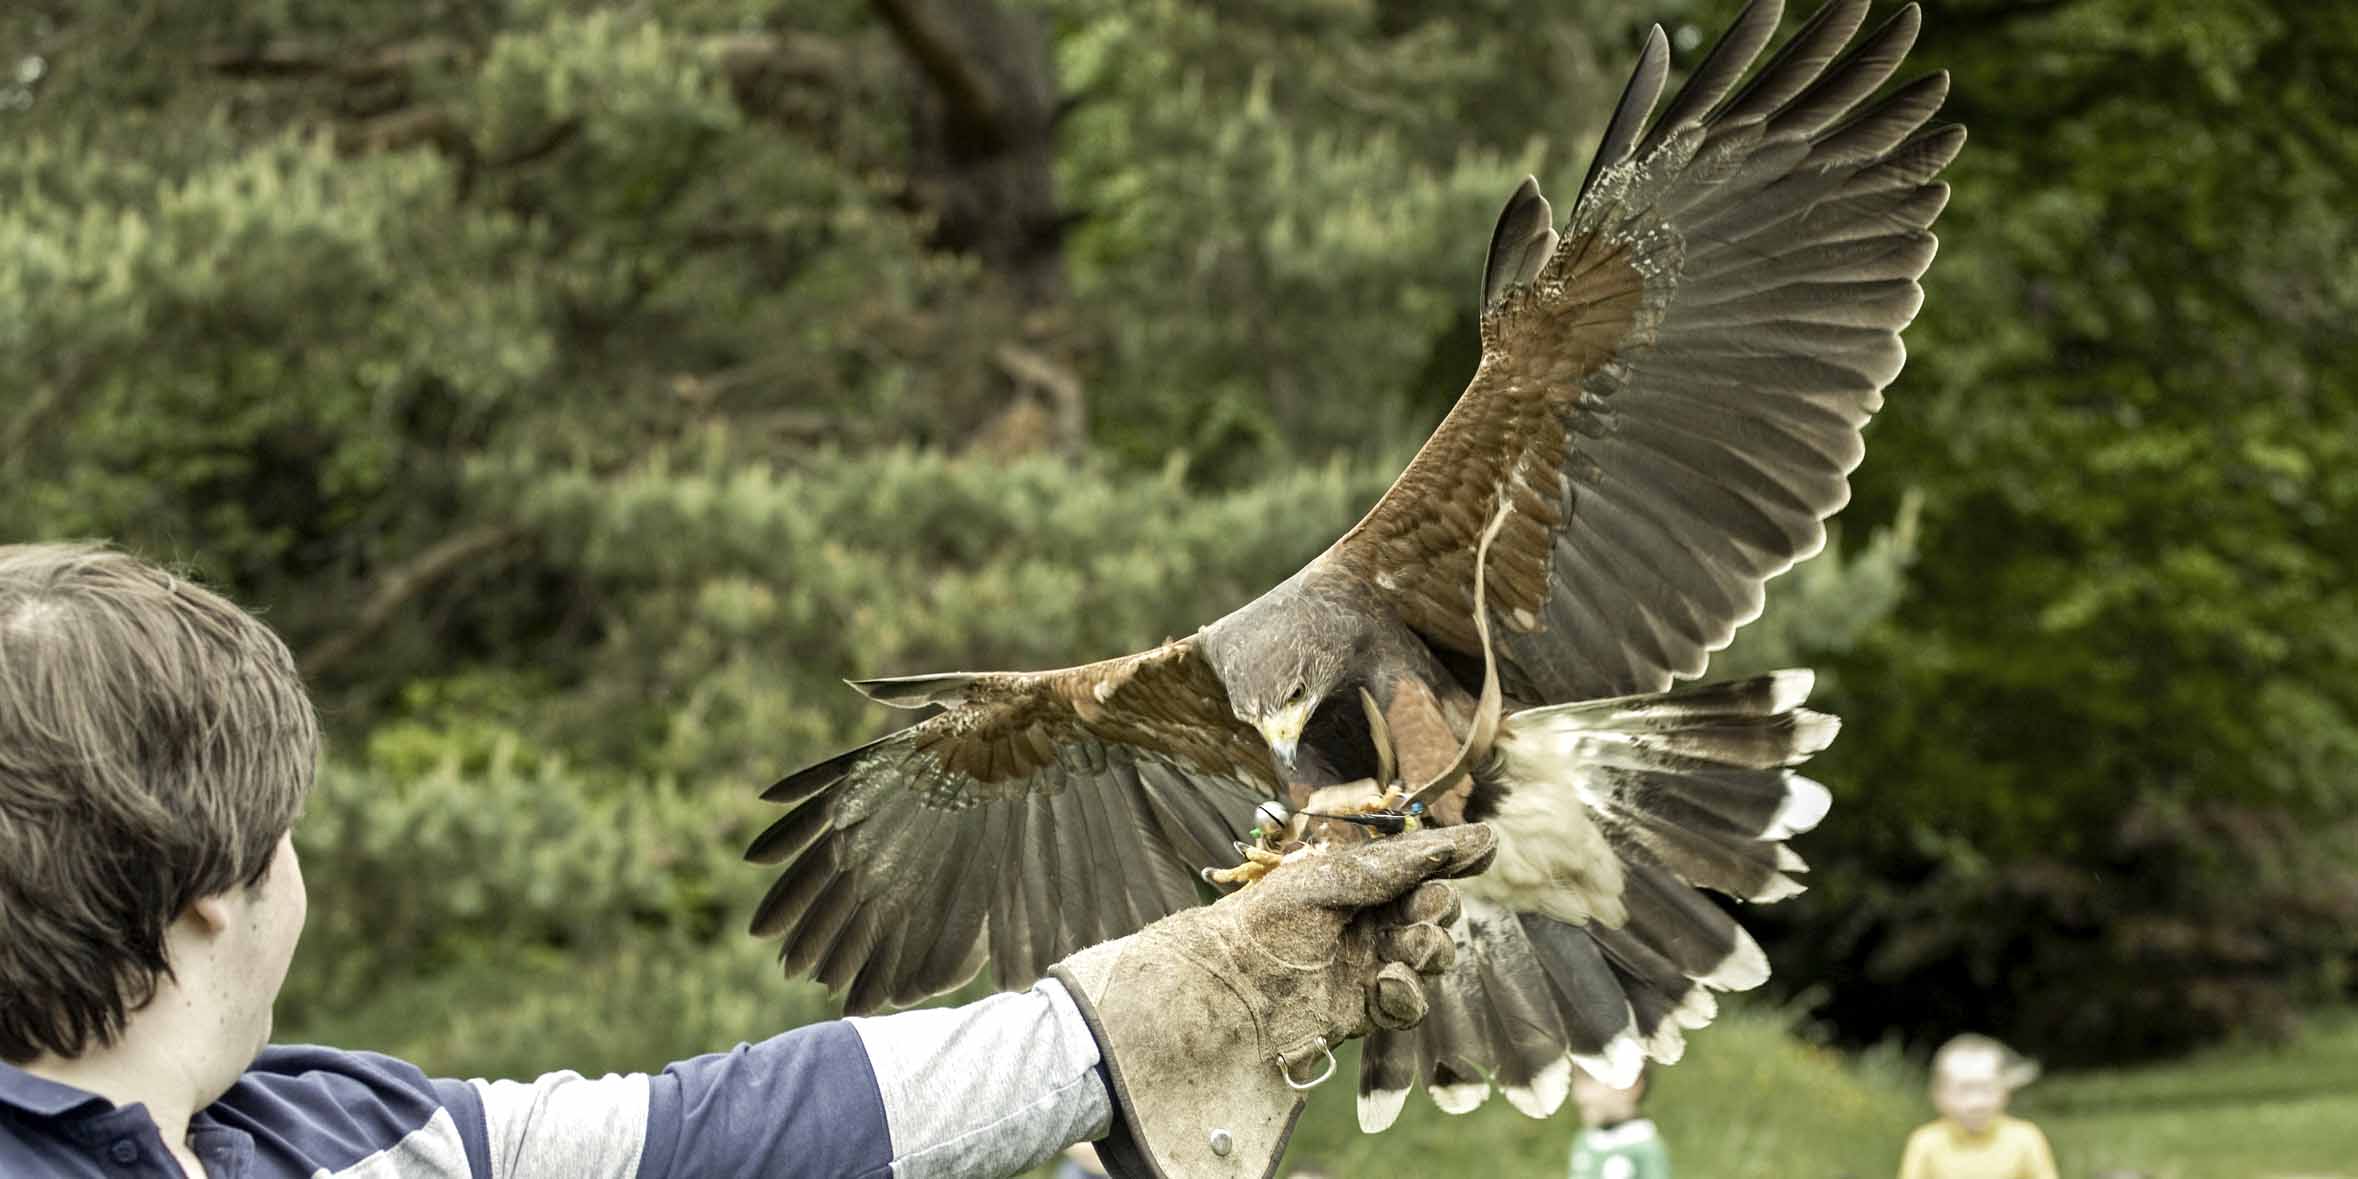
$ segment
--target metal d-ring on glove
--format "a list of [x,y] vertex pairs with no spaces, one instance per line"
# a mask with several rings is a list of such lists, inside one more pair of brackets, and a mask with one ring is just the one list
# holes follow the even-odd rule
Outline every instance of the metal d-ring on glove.
[[1495,853],[1495,835],[1479,824],[1424,830],[1304,857],[1272,871],[1258,884],[1210,905],[1169,916],[1132,936],[1083,951],[1053,967],[1097,1037],[1114,1092],[1115,1126],[1098,1151],[1118,1179],[1264,1179],[1273,1173],[1309,1090],[1334,1072],[1333,1046],[1377,1027],[1397,1030],[1416,1025],[1428,1009],[1422,980],[1449,969],[1455,954],[1446,926],[1458,915],[1457,897],[1441,879],[1478,873]]
[[1307,1081],[1298,1081],[1294,1078],[1291,1068],[1281,1063],[1280,1073],[1288,1087],[1298,1092],[1307,1092],[1331,1078],[1337,1067],[1337,1061],[1330,1046],[1321,1038],[1316,1041],[1316,1046],[1324,1055],[1324,1066],[1318,1075]]

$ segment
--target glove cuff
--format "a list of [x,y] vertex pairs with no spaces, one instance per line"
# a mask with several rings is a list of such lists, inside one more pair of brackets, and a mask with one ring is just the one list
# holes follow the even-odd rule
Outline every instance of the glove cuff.
[[1051,967],[1048,974],[1062,982],[1097,1040],[1115,1111],[1111,1131],[1097,1148],[1114,1179],[1271,1179],[1305,1103],[1304,1096],[1287,1085],[1256,1031],[1257,1021],[1240,994],[1180,955],[1135,952],[1151,931],[1082,951]]

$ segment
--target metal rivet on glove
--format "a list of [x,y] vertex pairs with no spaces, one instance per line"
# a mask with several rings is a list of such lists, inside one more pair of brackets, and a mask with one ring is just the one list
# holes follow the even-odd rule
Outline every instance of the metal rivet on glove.
[[1211,1150],[1215,1155],[1223,1157],[1227,1156],[1233,1148],[1233,1137],[1228,1129],[1216,1129],[1211,1132],[1209,1143]]

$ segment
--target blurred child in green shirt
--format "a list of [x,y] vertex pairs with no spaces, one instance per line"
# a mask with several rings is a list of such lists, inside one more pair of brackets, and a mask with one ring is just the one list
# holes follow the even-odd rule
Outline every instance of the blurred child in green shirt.
[[1568,1179],[1669,1179],[1670,1171],[1666,1152],[1653,1122],[1638,1115],[1647,1082],[1643,1071],[1629,1089],[1614,1089],[1575,1068],[1571,1093],[1584,1125],[1573,1141]]

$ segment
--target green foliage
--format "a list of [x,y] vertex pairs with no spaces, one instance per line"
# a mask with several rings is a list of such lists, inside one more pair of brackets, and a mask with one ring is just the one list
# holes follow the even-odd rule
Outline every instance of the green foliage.
[[530,1076],[562,1067],[584,1072],[654,1070],[675,1059],[768,1036],[833,1014],[822,988],[778,975],[773,949],[741,935],[747,872],[735,857],[767,810],[745,793],[692,798],[666,779],[621,779],[581,772],[478,712],[476,702],[520,694],[516,685],[453,684],[433,689],[435,723],[401,722],[378,729],[356,767],[330,765],[296,833],[313,902],[302,944],[277,1008],[281,1037],[388,1051],[448,1076]]
[[[286,132],[178,176],[125,162],[114,175],[74,174],[82,156],[36,149],[14,158],[0,182],[28,193],[0,211],[0,381],[21,393],[1,474],[11,503],[55,534],[120,534],[127,521],[159,548],[198,550],[209,568],[280,591],[303,574],[338,571],[339,557],[407,539],[386,509],[396,491],[447,495],[451,464],[413,426],[433,400],[446,428],[480,417],[546,374],[551,343],[535,322],[539,293],[520,283],[481,280],[476,259],[521,245],[522,227],[495,212],[459,209],[443,162],[420,154],[340,161],[322,138]],[[224,128],[197,126],[195,133],[220,138]]]
[[[531,1077],[564,1068],[592,1076],[608,1072],[659,1071],[670,1062],[763,1039],[837,1014],[821,989],[806,982],[781,983],[773,953],[744,937],[714,941],[650,934],[586,950],[526,946],[479,954],[432,971],[404,965],[399,981],[346,1008],[303,1008],[280,1017],[278,1038],[384,1052],[418,1063],[435,1075],[494,1078]],[[322,960],[305,947],[297,971]]]
[[[918,220],[884,205],[864,169],[881,144],[853,138],[835,159],[739,110],[721,74],[738,15],[719,5],[674,25],[596,8],[551,5],[509,13],[476,44],[426,35],[377,55],[336,43],[402,33],[304,9],[256,28],[175,5],[142,10],[191,48],[152,62],[133,32],[92,24],[101,13],[10,15],[23,44],[64,44],[0,169],[0,382],[18,398],[0,433],[0,489],[12,530],[101,535],[190,562],[263,603],[300,651],[339,639],[358,596],[454,532],[504,524],[509,483],[476,484],[466,469],[489,455],[615,466],[684,435],[724,426],[748,448],[931,439],[974,422],[979,386],[914,373],[972,371],[999,321],[986,314],[947,324],[935,307],[974,286],[970,265],[923,253]],[[398,616],[371,666],[337,679],[379,704],[408,676],[447,674],[449,629]],[[493,588],[457,627],[491,631],[499,644],[536,639],[537,604]],[[118,90],[124,72],[151,80],[164,103],[131,102]],[[499,564],[482,560],[459,572],[455,588],[484,589]],[[244,70],[282,73],[302,83],[282,91],[240,79]],[[393,109],[354,123],[345,103]]]
[[[2358,954],[2344,911],[2355,884],[2349,861],[2317,852],[2313,833],[2358,810],[2358,533],[2357,370],[2346,340],[2358,306],[2358,242],[2345,211],[2358,149],[2330,64],[2358,48],[2358,22],[2341,6],[2240,3],[2164,19],[2142,0],[2086,0],[2060,5],[1935,7],[1919,57],[1956,71],[1952,113],[1971,127],[1906,374],[1874,429],[1854,511],[1879,512],[1910,491],[1922,493],[1921,552],[1900,610],[1834,666],[1848,728],[1818,766],[1844,803],[1809,851],[1832,871],[1776,950],[1803,972],[1841,979],[1829,1008],[1867,1034],[1896,1021],[1936,1033],[1967,1021],[2024,1035],[2034,1049],[2083,1058],[2168,1050],[2228,1024],[2278,1022],[2287,1005],[2331,993]],[[2154,1022],[2149,1001],[2209,1013]],[[2306,874],[2258,890],[2285,862]]]
[[[2358,919],[2358,891],[2349,878],[2350,831],[2317,834],[2279,810],[2212,804],[2186,808],[2151,798],[2129,803],[2098,839],[2083,839],[2071,856],[2035,850],[1992,856],[1962,839],[1916,849],[1939,866],[1918,879],[1872,879],[1840,860],[1810,894],[1821,925],[1778,964],[1794,977],[1834,979],[1835,1010],[1854,1026],[2001,1027],[2060,1065],[2169,1055],[2234,1032],[2285,1036],[2297,1027],[2300,1006],[2349,983],[2349,931]],[[1885,980],[1878,991],[1847,993],[1865,980]]]
[[328,766],[297,831],[313,903],[298,969],[291,972],[280,1009],[296,1024],[369,1004],[417,979],[519,958],[544,964],[647,950],[658,935],[705,940],[730,919],[743,878],[733,851],[750,832],[751,800],[688,799],[666,782],[601,783],[507,733],[484,727],[426,732],[398,724],[379,731],[361,767]]

